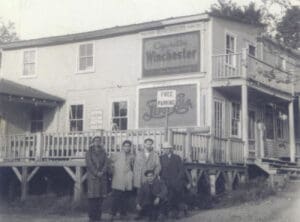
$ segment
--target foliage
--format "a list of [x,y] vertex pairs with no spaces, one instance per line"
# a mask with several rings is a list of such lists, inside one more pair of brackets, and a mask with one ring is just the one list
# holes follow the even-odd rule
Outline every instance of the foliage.
[[255,4],[252,1],[249,5],[245,6],[239,6],[235,3],[230,0],[228,1],[222,0],[218,0],[218,4],[213,4],[211,7],[210,13],[215,16],[226,17],[235,20],[250,24],[258,25],[262,25],[262,15],[261,10],[256,8]]
[[11,22],[5,23],[0,19],[0,44],[6,43],[18,40],[18,37],[15,31],[15,28],[14,23]]
[[279,40],[283,41],[284,44],[292,48],[300,48],[300,7],[294,6],[288,9],[287,9],[285,14],[282,19],[277,25],[277,33],[276,38]]

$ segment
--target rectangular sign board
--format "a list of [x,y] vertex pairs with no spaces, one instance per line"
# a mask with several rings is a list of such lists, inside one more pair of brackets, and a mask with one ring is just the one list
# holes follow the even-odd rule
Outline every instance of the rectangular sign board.
[[176,85],[170,86],[145,88],[139,89],[139,108],[138,112],[139,120],[138,128],[153,128],[164,127],[165,123],[164,119],[166,116],[166,112],[164,108],[157,107],[157,92],[166,90],[169,91],[173,90],[176,91],[176,99],[175,106],[168,108],[168,123],[170,127],[178,127],[197,126],[197,84],[187,84],[185,85]]
[[149,77],[165,75],[170,75],[184,73],[194,73],[200,71],[200,31],[192,31],[194,32],[179,33],[170,35],[147,38],[143,39],[143,68],[142,77]]
[[176,90],[161,90],[157,91],[157,107],[159,108],[163,108],[174,107],[176,104]]

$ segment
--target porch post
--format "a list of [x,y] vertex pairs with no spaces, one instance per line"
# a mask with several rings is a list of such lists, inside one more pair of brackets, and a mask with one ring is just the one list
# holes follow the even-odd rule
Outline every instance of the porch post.
[[248,155],[249,146],[248,141],[248,91],[246,83],[243,83],[242,87],[241,85],[242,97],[242,133],[242,137],[244,144],[244,161],[247,161]]
[[296,149],[295,142],[295,134],[294,119],[295,121],[294,114],[294,107],[293,100],[289,102],[288,111],[289,109],[289,135],[290,153],[290,160],[291,162],[295,162]]
[[28,191],[28,180],[27,182],[28,176],[28,167],[24,166],[22,166],[21,184],[21,201],[25,201],[27,197]]
[[208,99],[208,104],[209,110],[208,108],[208,113],[210,113],[210,115],[208,115],[208,122],[210,126],[210,134],[208,146],[208,157],[207,162],[212,163],[214,162],[213,152],[214,136],[214,111],[214,94],[213,87],[210,87],[208,90],[208,95],[209,93]]

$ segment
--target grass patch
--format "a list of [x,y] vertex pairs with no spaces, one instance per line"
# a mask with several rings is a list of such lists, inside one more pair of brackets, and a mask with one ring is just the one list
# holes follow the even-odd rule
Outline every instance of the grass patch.
[[271,196],[276,195],[278,191],[277,188],[272,188],[268,183],[267,179],[264,177],[260,177],[255,179],[254,179],[244,184],[239,185],[237,189],[229,193],[224,193],[214,198],[214,207],[218,207],[218,208],[237,205],[248,202],[257,202],[265,199]]

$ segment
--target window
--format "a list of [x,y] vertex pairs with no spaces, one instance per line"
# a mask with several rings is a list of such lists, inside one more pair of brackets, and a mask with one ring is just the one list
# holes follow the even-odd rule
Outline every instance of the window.
[[248,49],[248,54],[251,56],[256,57],[256,47],[253,45],[249,44]]
[[235,65],[234,60],[234,55],[231,55],[235,53],[235,37],[231,36],[233,35],[226,34],[226,52],[225,52],[227,56],[226,57],[226,63],[230,65]]
[[278,68],[283,69],[281,70],[286,70],[286,61],[282,56],[278,56],[277,59],[277,64]]
[[216,137],[222,138],[223,136],[223,103],[220,101],[215,100],[214,103],[214,133]]
[[285,132],[286,126],[287,114],[282,111],[283,110],[278,110],[276,113],[276,132],[277,138],[281,139],[285,139],[287,136],[286,130]]
[[201,89],[200,92],[200,126],[206,126],[207,124],[207,119],[206,115],[207,117],[206,110],[206,89]]
[[236,103],[232,103],[231,118],[231,135],[234,136],[240,136],[240,125],[241,127],[240,121],[241,123],[240,118],[240,104]]
[[23,58],[23,75],[26,76],[30,76],[35,75],[35,67],[36,51],[34,50],[30,50],[28,51],[24,51]]
[[274,129],[273,112],[273,107],[271,106],[266,106],[265,115],[266,134],[266,138],[269,139],[274,139]]
[[79,45],[79,49],[78,64],[78,71],[81,72],[88,71],[92,71],[94,66],[94,44],[92,43],[86,43],[88,44],[83,44]]
[[255,111],[252,110],[248,112],[248,138],[251,139],[255,139]]
[[128,117],[128,113],[127,102],[125,101],[121,101],[119,102],[113,102],[112,107],[112,119],[113,129],[116,130],[126,130],[128,126],[127,127]]
[[35,107],[37,108],[32,109],[31,114],[31,133],[34,133],[43,131],[43,112],[42,108],[38,107]]
[[70,124],[70,131],[73,132],[83,131],[83,105],[71,105],[70,108],[69,116]]

